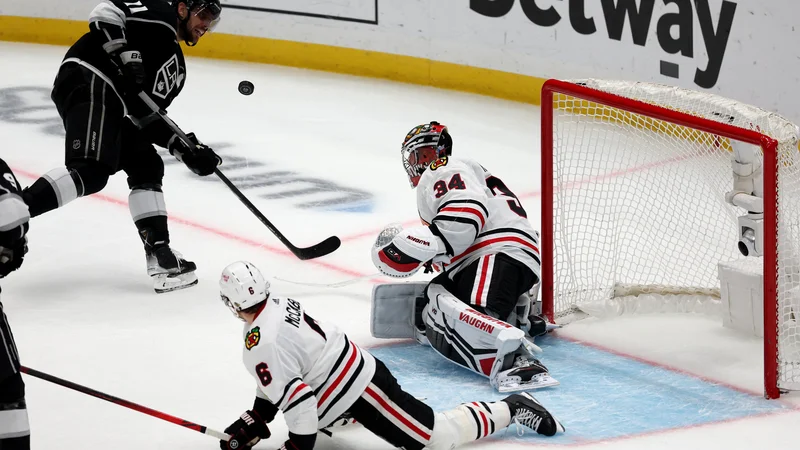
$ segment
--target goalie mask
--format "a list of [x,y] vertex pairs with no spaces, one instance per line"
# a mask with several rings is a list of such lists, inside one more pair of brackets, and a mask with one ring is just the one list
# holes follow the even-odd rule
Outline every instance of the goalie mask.
[[407,133],[402,145],[401,151],[404,167],[407,173],[412,188],[416,187],[422,174],[431,162],[439,158],[451,155],[452,149],[452,139],[448,132],[447,127],[435,121],[426,124],[417,126]]
[[269,290],[270,284],[258,269],[251,263],[244,261],[240,261],[228,265],[222,272],[219,283],[221,299],[236,317],[242,319],[240,312],[257,305],[267,300],[270,294]]

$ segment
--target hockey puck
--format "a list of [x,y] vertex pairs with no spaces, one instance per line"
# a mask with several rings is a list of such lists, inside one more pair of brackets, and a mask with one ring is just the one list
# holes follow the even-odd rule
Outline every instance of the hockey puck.
[[238,89],[241,94],[244,95],[248,96],[252,94],[254,90],[254,86],[251,82],[244,80],[246,81],[241,81],[238,86]]

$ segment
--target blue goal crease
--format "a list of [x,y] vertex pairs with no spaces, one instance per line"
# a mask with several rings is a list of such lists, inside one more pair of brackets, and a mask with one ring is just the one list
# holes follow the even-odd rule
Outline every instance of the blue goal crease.
[[[537,338],[537,342],[545,351],[541,359],[561,385],[556,387],[537,390],[532,392],[541,403],[564,424],[567,432],[551,438],[539,436],[532,432],[516,433],[513,426],[507,431],[495,435],[503,441],[571,444],[619,438],[730,420],[792,409],[787,405],[683,374],[570,341],[551,336]],[[422,399],[435,410],[441,411],[471,401],[498,401],[507,396],[494,391],[486,378],[445,360],[431,348],[414,343],[401,344],[370,349],[371,353],[384,362],[407,392]]]

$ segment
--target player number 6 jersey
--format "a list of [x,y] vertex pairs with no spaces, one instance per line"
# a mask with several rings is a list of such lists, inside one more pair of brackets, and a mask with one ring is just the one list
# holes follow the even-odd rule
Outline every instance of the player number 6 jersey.
[[351,342],[343,332],[333,325],[317,322],[305,313],[299,302],[291,299],[271,298],[253,323],[244,330],[244,362],[248,370],[255,377],[259,389],[258,396],[266,399],[283,411],[290,432],[300,435],[316,434],[317,430],[328,425],[348,409],[361,395],[369,384],[375,372],[375,358]]

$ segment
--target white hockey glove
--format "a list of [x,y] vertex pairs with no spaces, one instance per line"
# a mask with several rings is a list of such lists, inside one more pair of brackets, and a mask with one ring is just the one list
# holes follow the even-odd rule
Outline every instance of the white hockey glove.
[[441,239],[433,234],[428,227],[422,226],[414,227],[404,230],[400,224],[390,224],[380,233],[373,247],[371,256],[373,263],[383,274],[394,277],[406,277],[414,275],[425,263],[446,252],[444,243]]

